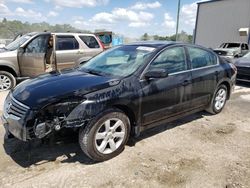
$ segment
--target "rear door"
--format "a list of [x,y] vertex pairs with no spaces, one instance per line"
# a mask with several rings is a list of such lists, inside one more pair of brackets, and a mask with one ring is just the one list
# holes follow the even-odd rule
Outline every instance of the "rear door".
[[32,77],[36,76],[45,72],[45,58],[46,50],[48,45],[48,41],[50,34],[40,34],[33,39],[27,44],[21,48],[18,52],[18,59],[21,75],[21,76],[26,77]]
[[148,68],[148,70],[152,69],[165,69],[169,73],[168,77],[164,78],[149,80],[141,80],[141,86],[143,95],[141,104],[142,120],[143,124],[146,125],[151,124],[149,123],[160,121],[172,116],[177,115],[188,109],[190,105],[191,79],[191,72],[187,64],[184,47],[181,46],[169,48],[163,51],[151,64]]
[[79,43],[75,37],[74,35],[56,35],[56,53],[57,67],[59,70],[61,69],[73,67],[75,66],[75,62],[82,56]]
[[187,51],[189,55],[189,60],[191,65],[192,71],[192,93],[191,97],[192,99],[192,103],[191,108],[198,108],[207,105],[211,99],[216,88],[219,72],[220,74],[220,67],[219,65],[217,56],[213,53],[209,51],[200,48],[188,46]]

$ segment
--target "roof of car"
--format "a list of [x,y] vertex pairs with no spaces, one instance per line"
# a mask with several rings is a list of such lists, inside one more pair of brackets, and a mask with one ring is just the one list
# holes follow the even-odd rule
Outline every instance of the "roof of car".
[[90,36],[94,36],[94,34],[88,33],[78,33],[64,32],[65,33],[57,32],[52,32],[52,34],[61,35],[83,35]]
[[135,42],[127,44],[128,45],[133,45],[144,46],[148,46],[157,48],[165,46],[167,46],[175,44],[179,44],[182,42],[168,41],[137,41],[139,42]]
[[27,35],[34,35],[45,34],[49,34],[64,35],[83,35],[90,36],[94,36],[94,34],[88,33],[82,33],[78,32],[80,33],[73,32],[75,33],[71,32],[51,32],[48,31],[44,32],[33,32],[25,34]]

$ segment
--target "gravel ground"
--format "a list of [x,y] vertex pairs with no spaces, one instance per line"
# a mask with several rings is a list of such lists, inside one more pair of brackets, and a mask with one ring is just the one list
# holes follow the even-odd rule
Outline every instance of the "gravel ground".
[[[212,116],[204,112],[198,113],[168,124],[146,131],[137,140],[130,140],[124,151],[117,157],[111,160],[101,163],[91,163],[82,153],[77,142],[77,134],[65,135],[62,137],[56,137],[53,141],[42,143],[36,142],[31,145],[14,139],[4,140],[4,128],[0,125],[0,136],[2,147],[0,147],[0,187],[16,187],[20,188],[37,187],[148,187],[187,187],[194,188],[222,187],[226,188],[243,187],[250,187],[250,118],[249,114],[250,108],[250,85],[244,85],[242,86],[237,86],[231,100],[227,103],[223,112],[218,115]],[[0,93],[0,107],[2,107],[3,100],[7,93]]]

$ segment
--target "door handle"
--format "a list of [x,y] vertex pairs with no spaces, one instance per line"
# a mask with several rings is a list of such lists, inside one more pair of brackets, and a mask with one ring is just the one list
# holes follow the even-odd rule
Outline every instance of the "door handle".
[[186,86],[190,84],[191,82],[189,80],[185,80],[182,84],[184,86]]

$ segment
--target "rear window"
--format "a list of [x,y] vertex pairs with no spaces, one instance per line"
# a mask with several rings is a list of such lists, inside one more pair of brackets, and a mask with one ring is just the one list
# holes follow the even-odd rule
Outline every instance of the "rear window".
[[57,36],[57,41],[56,50],[70,50],[79,49],[79,44],[77,40],[76,40],[74,36]]
[[96,37],[90,36],[79,36],[80,39],[90,48],[100,48],[100,47],[96,39],[94,38]]

